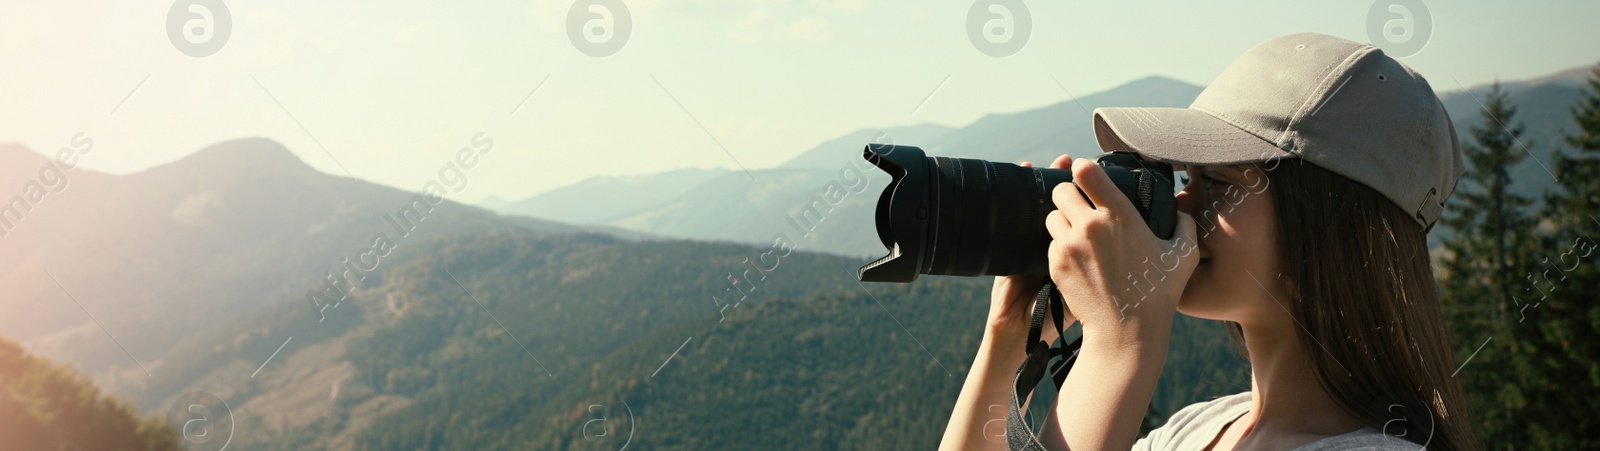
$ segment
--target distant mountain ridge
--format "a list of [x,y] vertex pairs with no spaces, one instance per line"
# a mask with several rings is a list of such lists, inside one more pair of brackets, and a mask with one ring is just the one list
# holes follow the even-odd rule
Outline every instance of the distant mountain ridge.
[[712,179],[730,173],[721,169],[681,169],[661,173],[638,176],[593,176],[569,186],[556,189],[539,196],[508,203],[494,210],[509,214],[535,211],[548,213],[544,216],[568,217],[570,222],[589,224],[603,224],[623,220],[631,212],[679,199],[691,188]]
[[[500,204],[496,211],[575,223],[598,224],[680,238],[764,244],[779,238],[793,239],[802,249],[859,257],[881,254],[884,250],[872,226],[872,208],[889,177],[863,163],[860,152],[868,141],[920,146],[931,155],[1046,164],[1062,152],[1085,158],[1097,154],[1087,111],[1102,106],[1183,107],[1199,94],[1200,88],[1170,78],[1146,77],[1107,91],[1072,99],[1063,91],[1060,96],[1068,99],[1050,106],[1014,113],[988,114],[966,127],[954,128],[931,124],[857,130],[811,148],[775,168],[752,170],[755,180],[741,172],[722,172],[703,180],[647,176],[608,178],[609,183],[631,186],[650,186],[662,193],[683,193],[675,197],[657,195],[648,201],[625,204],[585,202],[577,193],[594,189],[596,178],[520,201]],[[846,185],[859,178],[867,180],[866,191],[829,199],[830,185]],[[809,211],[813,221],[804,220]]]
[[[761,245],[784,233],[799,241],[800,248],[856,257],[876,257],[886,250],[877,238],[871,218],[877,197],[889,179],[878,170],[856,170],[862,148],[868,141],[920,146],[931,155],[1046,164],[1062,153],[1078,157],[1091,157],[1100,153],[1093,136],[1089,112],[1098,107],[1187,107],[1203,88],[1176,80],[1152,75],[1102,92],[1071,98],[1062,92],[1063,100],[1052,105],[1013,113],[989,114],[959,129],[930,124],[853,131],[809,149],[775,168],[752,170],[758,180],[752,181],[743,172],[726,172],[702,179],[677,178],[661,175],[594,179],[515,202],[507,202],[493,208],[500,212],[581,224],[597,224],[680,238],[733,241]],[[1529,127],[1525,139],[1533,156],[1514,169],[1517,191],[1535,197],[1554,182],[1546,169],[1555,145],[1572,128],[1568,110],[1590,68],[1579,67],[1536,78],[1502,84],[1519,107],[1518,120]],[[1488,87],[1482,84],[1465,91],[1445,89],[1439,94],[1465,144],[1469,127],[1482,121],[1480,103]],[[592,192],[600,185],[651,186],[654,193],[635,202],[584,202],[580,192]],[[819,204],[830,183],[856,176],[855,171],[863,172],[869,183],[866,192]],[[824,214],[819,226],[798,238],[790,219],[805,215],[809,209]],[[1431,79],[1434,88],[1450,88],[1452,78]]]

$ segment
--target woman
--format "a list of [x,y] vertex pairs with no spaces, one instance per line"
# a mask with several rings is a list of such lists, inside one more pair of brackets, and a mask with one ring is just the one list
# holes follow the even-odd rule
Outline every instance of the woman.
[[[1072,169],[1076,185],[1063,184],[1052,193],[1057,209],[1048,216],[1050,276],[1065,297],[1068,319],[1082,324],[1083,346],[1038,439],[1048,449],[1418,449],[1476,449],[1445,334],[1425,240],[1464,167],[1450,120],[1425,79],[1373,47],[1321,34],[1303,33],[1271,39],[1242,55],[1186,109],[1111,108],[1094,111],[1095,133],[1103,150],[1132,149],[1147,158],[1170,162],[1187,175],[1178,198],[1180,222],[1173,240],[1157,239],[1096,164],[1061,156],[1051,167]],[[996,278],[987,329],[944,436],[943,449],[1004,449],[1004,437],[994,437],[997,406],[1006,406],[1009,386],[1023,358],[1032,297],[1044,279],[1014,276]],[[1166,356],[1174,313],[1227,322],[1252,365],[1251,391],[1188,406],[1136,443],[1138,430]]]

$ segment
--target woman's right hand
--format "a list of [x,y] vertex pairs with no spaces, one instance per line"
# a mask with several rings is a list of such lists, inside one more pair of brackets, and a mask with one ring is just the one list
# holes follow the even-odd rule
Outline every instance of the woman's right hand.
[[[1073,164],[1073,183],[1057,185],[1051,196],[1058,208],[1048,214],[1045,221],[1052,238],[1049,251],[1050,273],[1082,327],[1084,341],[1059,392],[1056,411],[1059,429],[1044,428],[1045,439],[1079,449],[1129,449],[1135,442],[1166,358],[1177,302],[1199,258],[1191,255],[1196,232],[1195,220],[1180,211],[1173,239],[1164,241],[1152,233],[1133,204],[1094,161],[1082,160]],[[1147,285],[1138,287],[1135,274],[1148,275],[1152,265],[1162,274],[1159,280],[1142,279]],[[1119,302],[1118,295],[1138,294],[1140,299]],[[1173,261],[1170,268],[1153,262]]]
[[1165,348],[1179,299],[1199,260],[1194,254],[1196,224],[1188,214],[1179,211],[1172,238],[1164,240],[1152,233],[1131,200],[1113,183],[1102,167],[1087,158],[1072,163],[1073,182],[1060,184],[1053,189],[1052,196],[1057,208],[1048,214],[1045,221],[1052,238],[1048,257],[1051,277],[1061,289],[1068,305],[1083,326],[1086,346],[1093,340],[1116,344],[1136,345],[1144,342]]

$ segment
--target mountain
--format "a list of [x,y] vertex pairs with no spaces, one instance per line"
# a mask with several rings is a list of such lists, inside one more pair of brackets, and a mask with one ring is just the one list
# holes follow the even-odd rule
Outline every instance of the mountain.
[[504,212],[505,209],[515,202],[493,195],[488,195],[478,203],[479,207],[498,212]]
[[[1521,141],[1531,155],[1512,170],[1512,190],[1536,200],[1535,209],[1541,201],[1543,189],[1556,187],[1552,170],[1553,154],[1556,149],[1565,149],[1564,138],[1575,129],[1571,113],[1591,67],[1584,66],[1524,81],[1509,81],[1501,83],[1517,110],[1514,120],[1526,126]],[[1464,145],[1470,142],[1469,127],[1484,125],[1482,102],[1486,97],[1491,85],[1481,85],[1442,94],[1441,99]]]
[[538,196],[514,202],[508,202],[493,210],[508,214],[543,217],[561,217],[572,223],[591,224],[602,224],[619,221],[632,213],[657,207],[662,204],[679,200],[691,189],[709,180],[730,173],[720,169],[682,169],[663,173],[638,176],[599,176],[588,178],[573,185],[556,189]]
[[819,144],[780,165],[786,168],[834,169],[840,166],[840,158],[859,158],[858,154],[852,153],[851,149],[858,153],[865,143],[874,142],[912,145],[935,142],[955,129],[946,126],[934,124],[919,124],[914,126],[892,127],[881,129],[868,128],[854,131]]
[[[1185,107],[1203,88],[1163,77],[1147,77],[1104,91],[1021,112],[988,115],[964,127],[951,128],[929,124],[881,129],[862,129],[822,143],[775,168],[752,170],[755,180],[741,172],[728,172],[698,180],[668,174],[628,177],[628,181],[597,179],[527,198],[502,211],[565,222],[602,225],[680,238],[764,244],[781,237],[795,241],[801,248],[863,258],[880,257],[886,250],[876,235],[872,218],[876,201],[889,177],[859,162],[863,145],[871,141],[920,146],[931,155],[1046,164],[1062,153],[1088,158],[1098,154],[1089,118],[1093,108],[1118,106]],[[1569,110],[1589,68],[1579,67],[1540,77],[1503,84],[1519,107],[1518,120],[1528,126],[1527,143],[1531,157],[1514,169],[1517,191],[1535,197],[1555,182],[1546,169],[1552,153],[1571,126]],[[1469,89],[1441,91],[1441,99],[1465,143],[1469,126],[1482,122],[1480,103],[1488,86],[1477,86]],[[642,202],[591,204],[580,202],[581,194],[607,184],[618,186],[644,184],[661,189]],[[1449,87],[1444,79],[1434,79],[1434,88]],[[851,183],[865,178],[865,185]]]
[[[1153,76],[1132,81],[1106,91],[1082,96],[1073,100],[1062,91],[1061,96],[1068,99],[1051,105],[1020,112],[988,114],[969,125],[949,131],[929,139],[903,138],[894,134],[894,128],[885,131],[895,144],[920,146],[930,155],[982,159],[1015,163],[1026,160],[1045,166],[1063,153],[1086,158],[1100,153],[1094,139],[1090,112],[1095,108],[1115,106],[1168,107],[1186,107],[1202,91],[1199,87],[1168,78]],[[787,167],[797,161],[833,161],[829,168],[838,168],[849,160],[859,159],[866,140],[845,141],[834,140],[806,152],[780,167]]]
[[[444,199],[436,205],[401,190],[317,172],[276,142],[263,139],[243,139],[216,144],[175,162],[130,175],[111,175],[80,168],[65,169],[40,155],[16,145],[0,146],[0,189],[0,214],[9,230],[0,240],[0,296],[0,334],[22,340],[30,349],[66,362],[104,382],[112,374],[163,381],[172,375],[161,368],[170,350],[201,331],[289,298],[308,304],[307,293],[323,286],[324,276],[371,247],[376,234],[386,234],[395,241],[392,253],[372,263],[384,266],[416,256],[420,242],[450,235],[523,228],[547,232],[609,232],[601,227],[568,225],[526,218],[509,218]],[[115,149],[84,136],[80,163]],[[405,215],[412,226],[405,231],[396,228],[395,214]],[[621,232],[634,239],[644,234]]]
[[[755,180],[745,173],[724,171],[696,181],[678,171],[661,174],[657,181],[645,176],[617,179],[594,179],[515,202],[516,207],[501,211],[571,223],[602,225],[680,238],[766,244],[780,238],[796,242],[800,248],[863,258],[880,256],[885,250],[873,229],[872,210],[889,177],[861,160],[862,149],[867,142],[890,142],[921,147],[932,155],[1047,164],[1062,152],[1085,158],[1100,153],[1095,147],[1088,110],[1102,106],[1186,106],[1200,92],[1200,88],[1167,78],[1149,77],[1106,91],[1023,112],[988,115],[958,130],[933,124],[859,130],[825,142],[775,168],[750,171]],[[603,186],[650,186],[655,192],[642,202],[594,204],[581,201],[583,193],[600,193]]]

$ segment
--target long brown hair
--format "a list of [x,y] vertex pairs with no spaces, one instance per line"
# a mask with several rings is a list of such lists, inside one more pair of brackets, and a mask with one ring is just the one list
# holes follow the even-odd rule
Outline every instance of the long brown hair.
[[1386,434],[1434,449],[1478,450],[1459,383],[1451,374],[1456,365],[1447,340],[1424,231],[1407,212],[1367,186],[1298,159],[1275,161],[1267,172],[1278,221],[1279,259],[1292,296],[1292,314],[1303,327],[1297,331],[1321,386],[1344,410]]

